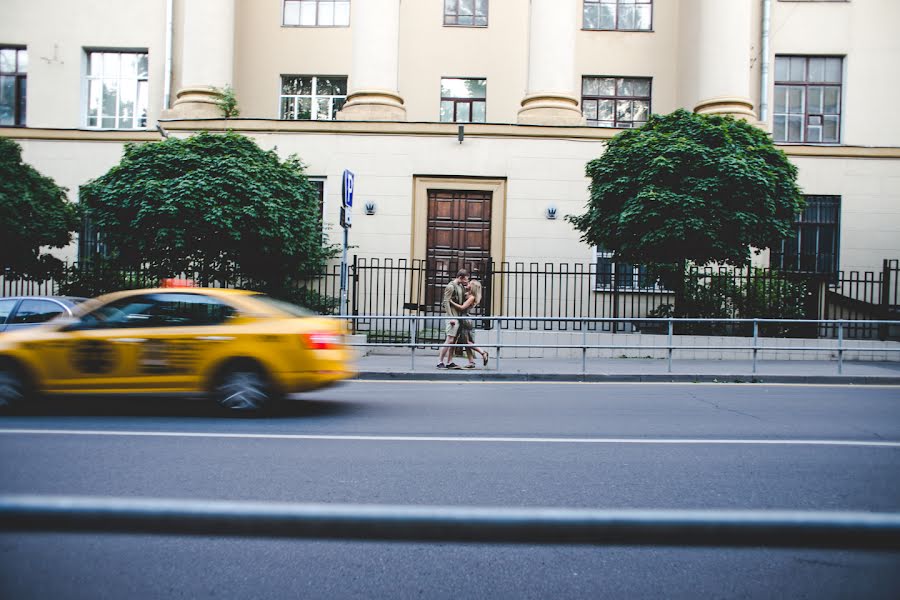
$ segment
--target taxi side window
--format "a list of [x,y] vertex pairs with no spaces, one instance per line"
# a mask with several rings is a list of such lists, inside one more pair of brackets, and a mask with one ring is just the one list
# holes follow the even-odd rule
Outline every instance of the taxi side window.
[[166,327],[212,325],[223,323],[236,312],[233,308],[212,298],[198,294],[173,294],[153,294],[128,297],[107,304],[83,316],[80,322],[74,329],[96,329],[142,327]]
[[59,315],[63,312],[63,308],[59,304],[46,300],[30,299],[26,299],[22,301],[15,314],[10,321],[10,324],[26,324],[43,323],[52,319]]
[[6,324],[7,319],[18,301],[14,299],[11,300],[7,299],[0,299],[0,325]]
[[178,326],[198,326],[215,325],[223,323],[236,312],[233,308],[211,297],[199,294],[181,293],[154,294],[150,297],[155,303],[153,310],[153,322],[151,326],[167,327]]

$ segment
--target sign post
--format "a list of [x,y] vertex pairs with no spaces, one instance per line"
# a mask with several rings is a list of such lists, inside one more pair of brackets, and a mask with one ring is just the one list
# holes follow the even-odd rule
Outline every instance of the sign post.
[[343,244],[341,265],[340,298],[340,312],[341,316],[348,316],[347,293],[348,268],[347,264],[348,234],[352,219],[352,211],[355,177],[353,173],[348,170],[344,170],[342,180],[342,203],[340,213],[340,224],[343,229]]

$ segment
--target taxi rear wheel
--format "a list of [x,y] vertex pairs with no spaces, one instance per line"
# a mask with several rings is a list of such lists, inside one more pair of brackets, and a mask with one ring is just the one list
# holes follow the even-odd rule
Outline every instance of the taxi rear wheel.
[[22,408],[28,399],[28,388],[26,380],[18,369],[11,365],[0,365],[0,412],[5,413],[13,412]]
[[223,368],[216,380],[213,391],[213,397],[221,408],[232,413],[244,413],[257,414],[270,412],[274,409],[278,399],[277,395],[265,375],[259,367],[249,362],[236,362]]

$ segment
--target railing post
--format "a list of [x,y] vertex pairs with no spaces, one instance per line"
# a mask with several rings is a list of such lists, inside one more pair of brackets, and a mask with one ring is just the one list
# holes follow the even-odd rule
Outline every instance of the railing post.
[[412,324],[410,332],[411,354],[411,371],[415,371],[415,356],[417,333],[418,317],[415,317],[411,322]]
[[839,320],[838,325],[838,374],[842,374],[843,354],[843,322]]
[[496,365],[496,370],[499,374],[500,370],[501,352],[501,340],[502,326],[502,322],[497,321],[497,328],[496,326],[497,335],[496,346],[497,350],[495,359]]
[[[890,261],[887,259],[883,259],[882,281],[880,302],[881,312],[879,319],[886,320],[890,320],[890,300],[891,276]],[[886,323],[878,324],[878,338],[882,341],[887,340],[889,331],[889,327]]]
[[673,321],[671,317],[667,320],[667,358],[668,356],[667,365],[667,372],[672,373],[673,350]]
[[586,375],[586,363],[587,341],[587,330],[586,325],[584,321],[579,321],[582,329],[582,375]]
[[757,366],[758,344],[758,320],[754,318],[753,323],[753,349],[752,353],[753,357],[752,366],[752,373],[755,374],[757,373]]

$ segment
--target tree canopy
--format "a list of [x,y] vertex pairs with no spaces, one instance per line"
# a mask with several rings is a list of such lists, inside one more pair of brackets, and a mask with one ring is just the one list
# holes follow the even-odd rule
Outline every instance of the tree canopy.
[[623,131],[610,140],[603,155],[587,164],[586,173],[591,179],[589,203],[585,214],[567,217],[581,233],[584,242],[612,251],[617,261],[648,265],[659,272],[676,272],[681,276],[686,261],[698,264],[717,263],[740,266],[749,264],[752,248],[762,249],[790,235],[793,218],[804,206],[801,191],[796,183],[797,169],[762,129],[731,117],[699,115],[680,110],[665,116],[654,115],[639,129]]
[[64,248],[71,243],[73,233],[80,224],[77,207],[67,199],[66,189],[57,185],[54,180],[41,174],[31,166],[22,161],[22,151],[20,145],[11,139],[0,137],[0,267],[7,276],[44,280],[55,273],[64,264],[59,259],[41,251],[42,247]]
[[159,143],[127,144],[121,163],[81,189],[86,214],[110,251],[109,260],[122,267],[133,268],[139,265],[161,278],[195,270],[205,279],[226,280],[238,274],[251,285],[270,290],[285,286],[290,280],[316,273],[335,250],[324,243],[318,192],[304,174],[304,167],[296,156],[282,161],[274,151],[263,151],[253,140],[232,132],[221,134],[202,133],[186,139],[170,138]]

